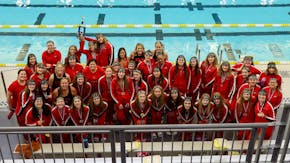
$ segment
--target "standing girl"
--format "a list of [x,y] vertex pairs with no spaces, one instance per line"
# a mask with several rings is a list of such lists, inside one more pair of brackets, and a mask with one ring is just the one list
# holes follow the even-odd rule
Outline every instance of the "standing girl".
[[129,115],[130,101],[132,101],[134,97],[134,86],[132,80],[125,75],[125,70],[124,68],[120,68],[116,78],[113,79],[111,83],[111,95],[116,104],[116,110],[117,118],[122,125],[127,125],[131,122],[129,118]]

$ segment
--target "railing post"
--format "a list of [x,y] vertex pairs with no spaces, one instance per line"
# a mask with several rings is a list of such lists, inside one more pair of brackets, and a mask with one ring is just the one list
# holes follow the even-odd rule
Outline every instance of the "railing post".
[[116,141],[115,130],[111,130],[111,135],[110,133],[111,137],[110,139],[111,141],[111,151],[112,163],[116,163],[116,156],[117,158],[116,153],[116,149],[115,144],[116,146]]
[[121,163],[126,163],[126,154],[125,141],[125,137],[124,132],[125,131],[121,130],[119,132],[120,145],[121,153]]
[[286,123],[285,127],[284,125],[279,127],[278,135],[275,143],[275,147],[273,153],[271,161],[273,161],[277,162],[278,157],[280,150],[282,141],[283,141],[284,134],[286,133],[285,141],[283,149],[280,160],[281,163],[284,162],[285,157],[287,152],[290,136],[286,131],[285,133],[285,129],[287,129],[288,133],[290,128],[289,119],[290,107],[290,103],[285,103],[283,108],[283,112],[282,116],[281,121],[282,122]]
[[[275,142],[275,146],[273,148],[273,152],[271,160],[271,162],[277,162],[278,157],[281,147],[281,146],[285,132],[286,125],[287,125],[286,123],[289,117],[290,105],[290,103],[285,103],[284,106],[279,108],[284,110],[283,111],[280,122],[282,124],[280,125],[279,125],[277,137]],[[284,149],[285,153],[287,151],[287,147],[289,146],[286,146],[286,149]],[[289,136],[289,134],[286,134],[286,136]],[[287,143],[289,143],[288,142],[284,142]],[[287,140],[289,141],[289,139]],[[281,159],[282,161],[282,158]]]
[[1,76],[2,80],[5,93],[6,95],[7,93],[7,89],[6,84],[4,78],[3,72],[1,70]]
[[258,130],[257,128],[253,128],[251,133],[251,137],[249,143],[248,149],[247,152],[246,161],[247,163],[251,163],[252,161],[252,157],[254,150],[256,137]]

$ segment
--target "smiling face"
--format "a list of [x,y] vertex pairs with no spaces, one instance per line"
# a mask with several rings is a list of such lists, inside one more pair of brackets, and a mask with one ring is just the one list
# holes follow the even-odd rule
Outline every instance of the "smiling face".
[[99,105],[101,101],[100,97],[98,96],[93,98],[94,105]]
[[73,100],[73,104],[75,108],[80,109],[82,104],[81,99],[77,98],[74,98]]

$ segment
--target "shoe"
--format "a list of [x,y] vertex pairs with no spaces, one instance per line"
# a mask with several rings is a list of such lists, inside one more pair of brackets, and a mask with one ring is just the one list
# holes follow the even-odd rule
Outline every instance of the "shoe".
[[163,137],[163,133],[161,132],[156,133],[158,134],[158,137]]
[[177,135],[178,134],[175,130],[172,134],[173,135]]
[[156,133],[152,133],[151,135],[153,139],[156,139],[157,137]]
[[94,142],[99,142],[100,141],[99,137],[95,136],[93,139]]
[[105,142],[107,139],[107,137],[102,137],[101,140],[101,142]]
[[172,135],[171,132],[167,131],[166,134],[167,135],[171,136]]

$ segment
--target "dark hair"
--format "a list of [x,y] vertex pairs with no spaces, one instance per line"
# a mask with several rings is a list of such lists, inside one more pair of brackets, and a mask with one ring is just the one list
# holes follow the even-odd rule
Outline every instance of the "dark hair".
[[17,74],[19,75],[22,71],[27,72],[22,68],[18,70]]
[[[194,69],[194,75],[198,75],[198,74],[200,71],[199,62],[196,56],[194,56],[190,58],[189,65],[190,70]],[[192,62],[190,61],[194,59],[196,62],[196,66],[194,67],[192,67],[190,62]]]
[[[156,67],[153,69],[158,68],[160,72],[160,76],[158,81],[157,82],[158,85],[161,85],[163,81],[164,79],[165,81],[164,77],[165,78],[160,67],[156,66],[158,67]],[[153,73],[152,74],[152,80],[155,81],[155,77]]]
[[185,73],[185,77],[188,78],[189,74],[186,63],[186,60],[184,56],[183,55],[179,55],[176,60],[175,70],[174,71],[176,76],[178,73],[178,60],[179,58],[183,58],[184,60],[183,68],[184,68]]
[[182,105],[184,100],[182,98],[178,89],[174,87],[170,90],[173,91],[171,90],[176,90],[178,94],[178,96],[176,100],[173,99],[171,95],[172,94],[170,91],[170,95],[168,99],[167,105],[169,109],[172,109],[173,107],[177,107],[176,108],[181,105]]
[[50,106],[46,104],[45,105],[44,100],[42,96],[36,96],[35,100],[33,101],[32,112],[34,118],[38,118],[39,114],[35,105],[35,101],[40,98],[41,98],[41,99],[43,102],[43,107],[42,105],[43,113],[45,116],[49,116],[51,113],[50,108],[47,106]]
[[92,59],[87,62],[87,65],[88,67],[91,62],[95,62],[97,65],[97,63],[96,59]]
[[[78,86],[77,79],[82,76],[84,78],[83,91],[84,92],[86,92],[86,88],[87,82],[85,75],[79,72],[79,74],[78,72],[74,78],[72,85],[74,88],[78,88]],[[80,91],[79,93],[81,93]]]
[[[31,57],[32,59],[32,57],[36,58],[35,54],[31,53],[27,56],[27,66],[30,67],[31,65],[29,61]],[[37,65],[37,61],[36,59],[35,65]]]
[[123,49],[125,53],[125,58],[127,58],[127,53],[125,48],[124,47],[120,47],[122,48],[119,48],[118,53],[118,57],[117,55],[119,63],[121,59],[120,54],[120,53]]

